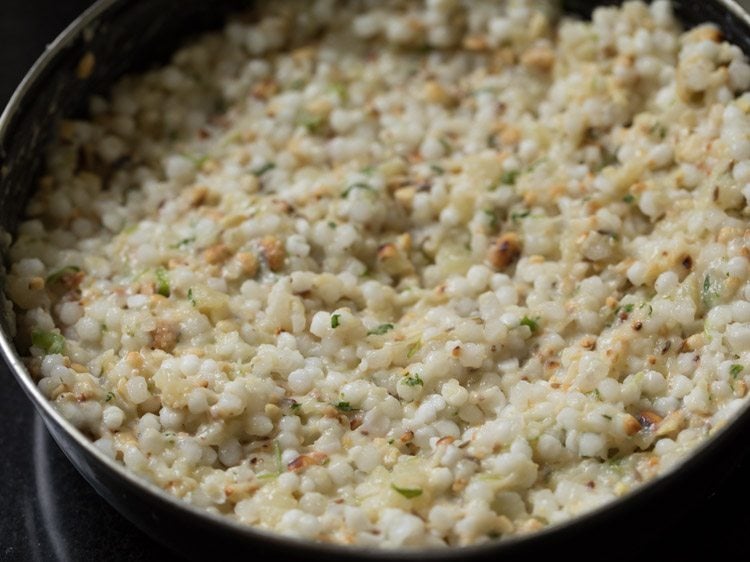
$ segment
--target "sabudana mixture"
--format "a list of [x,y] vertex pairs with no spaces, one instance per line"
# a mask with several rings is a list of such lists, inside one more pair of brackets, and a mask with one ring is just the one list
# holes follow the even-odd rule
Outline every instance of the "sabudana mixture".
[[535,531],[612,501],[677,464],[743,407],[750,374],[750,93],[750,68],[742,53],[709,24],[683,32],[665,0],[595,10],[592,21],[578,21],[558,13],[555,1],[299,1],[267,2],[178,51],[167,66],[121,80],[106,97],[92,97],[88,120],[62,121],[38,188],[10,250],[6,292],[14,304],[18,344],[42,393],[103,452],[131,471],[191,504],[248,525],[320,541],[381,547],[468,545]]

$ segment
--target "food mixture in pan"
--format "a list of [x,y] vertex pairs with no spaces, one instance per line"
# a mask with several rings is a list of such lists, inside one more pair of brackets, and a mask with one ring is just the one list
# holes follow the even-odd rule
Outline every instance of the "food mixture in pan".
[[665,1],[596,10],[590,23],[560,16],[554,2],[449,0],[337,2],[269,2],[180,50],[165,67],[121,80],[108,96],[91,99],[89,120],[63,121],[28,213],[9,252],[11,265],[5,289],[15,306],[18,344],[43,394],[107,455],[184,501],[251,526],[321,541],[386,547],[466,545],[532,532],[614,500],[676,465],[742,407],[750,378],[750,212],[750,69],[742,53],[709,24],[683,32]]

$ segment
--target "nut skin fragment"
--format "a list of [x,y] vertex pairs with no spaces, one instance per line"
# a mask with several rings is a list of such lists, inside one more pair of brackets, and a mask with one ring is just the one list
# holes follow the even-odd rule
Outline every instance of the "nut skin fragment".
[[517,260],[521,253],[521,246],[519,237],[514,231],[500,236],[493,241],[490,245],[487,256],[488,261],[495,269],[500,270],[506,269]]
[[216,244],[206,249],[203,254],[205,261],[210,264],[218,264],[223,262],[231,256],[231,252],[227,246],[223,244]]
[[272,271],[276,272],[282,269],[286,258],[285,249],[283,243],[275,237],[269,235],[261,239],[259,243],[269,267]]
[[633,416],[628,414],[625,419],[623,423],[623,429],[627,435],[631,436],[640,431],[642,427],[638,420]]
[[90,77],[92,74],[96,64],[96,60],[95,55],[91,52],[87,52],[80,60],[76,70],[76,75],[79,79],[84,80]]
[[650,428],[656,426],[661,422],[663,418],[654,412],[650,411],[642,411],[639,416],[642,426]]
[[300,471],[310,466],[322,465],[326,462],[328,458],[326,454],[316,451],[306,454],[304,454],[299,456],[286,465],[288,470],[294,472]]
[[542,46],[529,48],[521,57],[521,61],[523,65],[541,72],[549,72],[554,65],[555,59],[554,53],[550,48]]
[[192,207],[198,207],[202,205],[206,200],[208,196],[209,192],[208,188],[204,186],[198,186],[189,192],[188,199],[189,205]]
[[258,258],[254,254],[247,252],[241,252],[236,255],[237,262],[239,262],[243,272],[246,276],[252,278],[257,274],[258,268]]
[[156,349],[160,349],[169,352],[173,350],[177,343],[179,330],[175,324],[159,321],[156,328],[153,333],[153,347]]

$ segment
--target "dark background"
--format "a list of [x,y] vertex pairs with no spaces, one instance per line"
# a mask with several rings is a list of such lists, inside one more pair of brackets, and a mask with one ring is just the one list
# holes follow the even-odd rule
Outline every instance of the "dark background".
[[[0,561],[61,561],[105,560],[115,562],[156,560],[170,562],[179,560],[138,531],[103,501],[76,472],[49,437],[31,405],[0,359]],[[631,559],[648,561],[694,559],[696,554],[707,549],[713,559],[750,559],[750,545],[746,537],[750,529],[750,463],[746,461],[733,467],[732,476],[714,484],[716,491],[712,496],[697,499],[690,509],[676,513],[667,500],[643,514],[643,527],[647,528],[655,521],[669,520],[673,523],[653,542],[636,550],[627,547],[631,540],[626,536],[608,552],[588,553],[608,560]],[[0,0],[0,108],[4,106],[24,74],[50,41],[92,1],[86,0]]]

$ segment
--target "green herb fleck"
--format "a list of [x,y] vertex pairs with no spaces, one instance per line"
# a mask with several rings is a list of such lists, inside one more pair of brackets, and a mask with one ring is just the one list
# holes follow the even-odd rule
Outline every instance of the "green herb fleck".
[[303,89],[305,85],[305,80],[300,78],[296,79],[290,83],[289,87],[293,90],[298,91]]
[[605,414],[602,414],[602,417],[610,421],[614,418],[613,417],[609,415]]
[[284,469],[282,459],[282,454],[280,445],[278,440],[274,440],[273,444],[274,450],[274,456],[277,470],[277,474],[280,474],[284,472]]
[[210,158],[206,155],[195,155],[188,153],[183,153],[183,156],[188,159],[194,164],[196,168],[201,168],[205,162]]
[[505,171],[502,175],[500,179],[501,183],[507,185],[515,185],[517,180],[520,173],[518,170],[511,170],[509,171]]
[[446,139],[442,137],[438,139],[440,143],[446,152],[450,152],[454,149],[453,148],[450,142]]
[[738,364],[734,364],[730,366],[729,372],[733,379],[737,379],[739,375],[743,370],[744,368],[742,365]]
[[339,411],[344,412],[350,412],[354,410],[349,402],[345,401],[341,401],[337,403],[336,402],[335,406]]
[[169,297],[171,293],[170,287],[170,283],[167,271],[162,267],[161,267],[156,270],[155,274],[157,287],[157,293],[165,297]]
[[493,229],[497,228],[499,221],[497,216],[494,210],[490,209],[484,209],[483,211],[488,218],[489,226]]
[[407,372],[402,382],[407,386],[413,387],[418,386],[424,386],[424,383],[419,374],[411,374]]
[[382,335],[393,329],[394,325],[389,323],[385,323],[380,325],[377,327],[367,332],[367,335]]
[[391,439],[388,440],[388,444],[392,445],[395,441],[395,440],[391,438]]
[[667,132],[667,127],[660,123],[655,123],[651,129],[651,133],[657,136],[661,139],[665,139]]
[[525,210],[527,211],[519,212],[514,212],[511,214],[511,218],[514,223],[518,223],[522,219],[529,217],[531,212],[530,210]]
[[348,101],[349,93],[346,84],[342,82],[335,82],[330,85],[331,91],[335,93],[341,100],[345,102]]
[[534,333],[538,330],[539,326],[537,320],[531,318],[525,315],[520,322],[520,325],[528,326],[532,333]]
[[631,194],[628,194],[623,197],[623,202],[630,204],[634,203],[636,199],[635,200],[635,196]]
[[420,488],[403,488],[399,487],[394,484],[391,484],[391,488],[403,496],[408,499],[412,499],[421,496],[424,491]]
[[34,346],[49,354],[60,354],[64,352],[65,346],[65,339],[60,333],[41,330],[33,330],[31,339]]
[[419,350],[421,347],[421,340],[416,340],[418,341],[414,342],[408,347],[407,352],[407,358],[409,359],[413,357]]
[[375,169],[376,168],[372,165],[368,165],[360,170],[360,173],[364,175],[370,176],[374,173]]
[[296,123],[298,126],[302,126],[307,129],[307,131],[313,134],[320,132],[326,121],[326,116],[317,115],[304,111],[298,116]]
[[531,172],[538,168],[541,165],[547,162],[549,160],[546,158],[540,158],[534,162],[527,168],[527,172]]
[[267,163],[262,165],[256,168],[251,171],[252,174],[259,178],[268,172],[276,168],[276,164],[272,162]]
[[721,294],[721,284],[712,280],[710,274],[706,274],[701,291],[701,296],[703,304],[709,309],[713,307]]
[[440,166],[435,164],[430,164],[430,168],[434,173],[438,175],[442,175],[445,173],[445,169]]
[[630,303],[631,304],[627,304],[619,306],[615,309],[615,313],[616,315],[622,312],[628,314],[632,313],[634,309],[634,304]]
[[609,150],[604,150],[603,152],[601,161],[598,167],[599,171],[609,166],[615,165],[615,164],[619,163],[616,153],[607,151]]
[[301,404],[297,402],[293,402],[290,407],[291,407],[292,412],[298,412],[301,408]]
[[357,189],[362,189],[377,194],[376,190],[369,185],[361,182],[358,182],[353,184],[346,188],[346,190],[342,193],[341,198],[347,198],[351,192]]
[[338,228],[337,227],[337,224],[333,221],[328,221],[327,225],[328,223],[329,228],[334,229]]
[[333,314],[331,317],[331,327],[335,329],[336,328],[340,325],[340,314]]
[[114,393],[112,392],[107,392],[106,396],[105,397],[105,402],[109,402],[113,400],[115,397]]
[[51,285],[56,283],[62,280],[63,278],[81,271],[80,267],[76,266],[66,266],[56,271],[49,275],[46,279],[46,284]]
[[195,307],[197,306],[197,301],[194,295],[192,288],[189,288],[187,294],[187,298],[194,308]]
[[181,249],[185,247],[194,242],[195,242],[196,238],[194,235],[193,237],[191,237],[185,238],[174,244],[170,246],[170,248],[175,249]]

